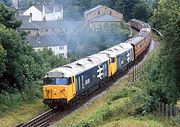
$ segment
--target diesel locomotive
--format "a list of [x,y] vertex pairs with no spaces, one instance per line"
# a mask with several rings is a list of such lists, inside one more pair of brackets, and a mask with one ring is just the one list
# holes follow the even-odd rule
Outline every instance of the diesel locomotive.
[[125,42],[121,43],[110,48],[93,55],[86,57],[69,64],[54,69],[50,71],[44,76],[43,83],[44,84],[43,89],[43,98],[44,98],[43,102],[51,107],[59,105],[65,105],[69,104],[79,98],[84,97],[89,95],[96,90],[101,88],[106,81],[111,78],[117,73],[121,73],[128,69],[128,67],[136,62],[147,49],[151,41],[150,35],[151,33],[151,29],[150,25],[141,21],[134,19],[132,19],[130,23],[132,27],[140,31],[137,35],[130,39]]

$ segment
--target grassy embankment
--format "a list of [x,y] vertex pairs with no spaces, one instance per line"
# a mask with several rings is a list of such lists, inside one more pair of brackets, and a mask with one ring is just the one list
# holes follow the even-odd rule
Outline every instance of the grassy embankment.
[[42,102],[42,86],[38,84],[40,84],[40,82],[34,82],[33,84],[32,82],[31,88],[25,88],[22,94],[21,94],[18,92],[10,94],[11,93],[4,92],[1,94],[0,99],[1,103],[0,104],[0,126],[3,127],[8,127],[17,125],[23,122],[25,122],[29,119],[30,119],[39,114],[39,113],[44,111],[48,109],[46,108]]

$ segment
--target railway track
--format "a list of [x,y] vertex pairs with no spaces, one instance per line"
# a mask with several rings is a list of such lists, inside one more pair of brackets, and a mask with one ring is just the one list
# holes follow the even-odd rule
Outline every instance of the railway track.
[[36,126],[41,127],[46,127],[50,125],[49,123],[57,116],[63,112],[63,110],[58,108],[53,108],[55,109],[51,109],[43,113],[27,122],[21,124],[15,127],[38,127]]

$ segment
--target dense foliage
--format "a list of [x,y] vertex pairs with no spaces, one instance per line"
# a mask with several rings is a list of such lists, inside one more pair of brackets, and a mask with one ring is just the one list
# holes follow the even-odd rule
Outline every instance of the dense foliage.
[[15,19],[15,12],[13,12],[9,7],[2,5],[4,4],[0,2],[0,24],[2,24],[6,26],[8,28],[10,28],[15,29],[21,25],[21,22]]
[[154,15],[152,18],[153,24],[155,27],[162,31],[162,32],[164,36],[163,40],[162,47],[160,50],[159,58],[159,63],[157,68],[156,68],[159,74],[155,74],[154,76],[158,76],[157,78],[160,82],[160,83],[165,85],[166,87],[165,88],[167,93],[165,94],[173,94],[164,102],[171,103],[176,103],[176,101],[178,97],[178,91],[180,91],[180,78],[179,80],[180,72],[180,41],[180,14],[180,1],[174,0],[161,0],[159,3],[157,10],[155,10]]

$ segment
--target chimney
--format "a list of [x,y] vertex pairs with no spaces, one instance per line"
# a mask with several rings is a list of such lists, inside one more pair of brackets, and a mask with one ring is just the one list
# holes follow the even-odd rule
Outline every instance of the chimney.
[[53,6],[53,14],[55,14],[55,6]]
[[30,15],[29,22],[32,22],[32,13],[30,13]]
[[45,8],[43,4],[42,17],[43,15],[43,21],[45,18]]
[[62,14],[61,19],[63,19],[63,6],[61,6],[61,16]]

